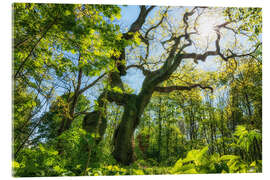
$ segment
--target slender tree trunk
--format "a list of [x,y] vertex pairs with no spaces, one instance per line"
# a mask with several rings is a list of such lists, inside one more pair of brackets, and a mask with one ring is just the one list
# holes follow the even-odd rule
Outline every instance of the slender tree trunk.
[[[169,140],[170,142],[171,128],[169,131],[167,127],[166,134],[166,158],[170,157],[169,156],[170,151],[169,153],[169,147],[170,143]],[[170,125],[168,122],[168,127],[170,127]]]
[[254,121],[252,115],[251,104],[247,93],[245,91],[244,93],[246,104],[246,106],[248,110],[248,113],[250,120],[251,125],[254,126]]
[[162,103],[161,98],[160,96],[159,103],[159,108],[158,121],[159,125],[158,123],[159,127],[159,129],[158,133],[159,131],[158,138],[158,154],[159,152],[158,157],[158,161],[161,162],[161,141],[162,143],[161,136],[162,127],[162,123],[161,120],[162,122],[161,115],[161,101]]
[[225,136],[224,127],[224,122],[223,111],[221,111],[221,129],[220,129],[222,137],[222,141],[223,155],[227,154],[226,153],[225,143],[224,140]]

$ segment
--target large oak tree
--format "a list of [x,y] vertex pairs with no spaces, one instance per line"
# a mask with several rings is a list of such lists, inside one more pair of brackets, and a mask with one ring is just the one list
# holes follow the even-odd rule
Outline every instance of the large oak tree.
[[[193,60],[195,64],[199,61],[205,62],[211,56],[219,57],[223,61],[253,55],[259,47],[260,43],[254,44],[253,46],[240,49],[236,46],[232,48],[226,48],[224,42],[228,40],[225,34],[229,32],[236,36],[243,34],[241,26],[246,19],[232,18],[231,10],[226,11],[228,17],[225,16],[223,9],[200,7],[187,8],[153,7],[140,6],[140,12],[137,18],[126,33],[124,33],[120,42],[124,40],[140,38],[143,53],[137,56],[135,63],[128,63],[126,69],[133,68],[140,69],[145,77],[143,81],[142,86],[138,94],[125,93],[120,76],[127,74],[122,72],[123,69],[109,73],[108,80],[111,84],[111,89],[105,89],[98,99],[100,109],[88,114],[84,120],[85,128],[90,131],[97,130],[102,136],[106,127],[106,117],[104,111],[105,101],[114,102],[119,105],[124,107],[124,112],[121,118],[122,120],[114,132],[113,141],[114,148],[113,155],[118,162],[125,164],[129,164],[134,161],[133,148],[133,138],[134,132],[140,121],[141,116],[149,102],[154,92],[169,93],[173,91],[177,91],[190,90],[194,88],[208,89],[212,92],[215,90],[205,82],[193,84],[189,82],[184,85],[163,86],[162,83],[169,79],[178,68],[184,60]],[[125,64],[129,61],[127,54],[127,46],[122,46],[121,53],[118,60]],[[214,21],[210,16],[216,13],[223,17]],[[155,56],[151,54],[157,51],[161,51],[161,56]],[[155,10],[157,17],[153,18],[153,14],[149,17],[150,12]],[[122,92],[112,90],[117,86]],[[207,42],[199,43],[197,38]],[[206,44],[206,48],[200,47],[203,43]],[[207,33],[209,40],[203,37]],[[234,38],[234,44],[238,39]],[[203,21],[211,21],[209,22],[201,22]],[[90,128],[89,124],[93,125]],[[158,50],[152,47],[158,48]]]
[[[175,91],[187,91],[197,88],[207,91],[214,92],[215,90],[210,82],[199,80],[195,82],[191,80],[178,84],[165,85],[167,80],[181,73],[181,67],[187,61],[191,61],[196,64],[207,61],[212,58],[217,58],[225,62],[249,56],[253,58],[259,56],[261,45],[260,41],[261,27],[257,22],[261,20],[253,14],[260,14],[260,9],[254,8],[243,10],[231,8],[181,7],[139,6],[139,12],[134,21],[126,30],[120,26],[121,20],[114,20],[115,16],[119,18],[121,9],[117,6],[93,5],[20,4],[14,4],[14,30],[13,37],[14,63],[13,68],[14,92],[19,94],[26,85],[33,92],[38,92],[37,99],[44,95],[44,99],[49,100],[53,91],[60,84],[64,84],[63,90],[67,109],[67,115],[63,115],[59,126],[56,130],[58,136],[70,128],[77,114],[86,114],[83,123],[83,128],[90,133],[99,133],[98,143],[104,135],[107,124],[106,110],[108,102],[113,102],[122,107],[124,111],[113,136],[113,157],[122,164],[130,164],[135,160],[133,145],[134,132],[140,123],[141,117],[151,99],[154,92],[167,93]],[[97,100],[97,106],[93,112],[76,112],[76,107],[81,96],[103,79],[106,82]],[[127,71],[134,68],[140,70],[145,77],[138,94],[132,93],[125,88],[122,77],[127,76]],[[30,129],[24,140],[20,140],[16,146],[16,154],[21,150],[43,118],[39,119]],[[16,124],[15,130],[26,126],[32,117],[32,110],[27,121]],[[51,109],[57,110],[51,104]],[[16,116],[21,114],[16,111]],[[71,53],[71,57],[66,56]],[[138,83],[134,79],[134,84]]]

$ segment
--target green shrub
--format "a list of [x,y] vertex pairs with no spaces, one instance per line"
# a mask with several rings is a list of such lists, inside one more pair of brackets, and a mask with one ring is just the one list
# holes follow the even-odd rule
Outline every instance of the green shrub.
[[255,161],[250,164],[247,162],[243,161],[240,157],[241,156],[231,155],[227,155],[219,156],[219,154],[207,155],[208,147],[206,147],[200,150],[193,150],[189,151],[185,159],[180,159],[176,162],[174,166],[170,171],[170,173],[175,174],[194,174],[217,173],[242,173],[257,172],[261,172],[262,168],[261,160]]

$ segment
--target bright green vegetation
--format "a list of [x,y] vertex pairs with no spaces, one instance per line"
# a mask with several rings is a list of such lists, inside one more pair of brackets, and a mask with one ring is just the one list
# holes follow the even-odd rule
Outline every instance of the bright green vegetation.
[[[57,151],[53,149],[53,145],[48,146],[39,144],[41,145],[31,149],[24,149],[21,154],[20,162],[13,161],[13,166],[16,176],[71,176],[88,175],[92,176],[103,175],[144,175],[167,174],[189,174],[212,173],[253,173],[262,171],[262,161],[257,159],[252,159],[251,151],[254,146],[252,143],[257,140],[261,142],[261,134],[253,130],[248,132],[243,126],[237,126],[237,129],[230,141],[235,142],[236,143],[227,144],[226,142],[227,150],[241,151],[242,155],[232,155],[214,152],[216,153],[209,154],[209,146],[202,147],[202,149],[194,149],[190,150],[184,147],[171,145],[167,148],[179,148],[178,154],[170,155],[169,159],[160,161],[154,157],[152,158],[145,158],[146,155],[140,155],[139,159],[129,166],[120,166],[108,153],[104,154],[109,149],[103,144],[99,147],[95,147],[95,156],[92,161],[95,162],[90,167],[85,170],[84,164],[85,160],[78,147],[81,146],[83,134],[85,134],[78,129],[74,129],[66,134],[61,138],[65,139],[69,138],[69,142],[65,142],[66,147],[65,156],[60,157]],[[159,157],[157,151],[152,153],[150,149],[147,156],[154,156]],[[217,139],[217,143],[223,143],[221,139]],[[189,146],[188,142],[187,142],[181,146]],[[182,158],[176,159],[181,156],[185,156]],[[81,133],[74,133],[74,131],[80,132]],[[251,159],[244,159],[249,157]],[[233,154],[237,153],[229,153]]]
[[[140,6],[137,18],[127,29],[121,23],[121,10],[128,7],[121,7],[114,5],[40,4],[14,3],[13,8],[13,124],[13,175],[17,177],[48,176],[80,176],[127,175],[184,174],[226,173],[262,173],[262,95],[261,8],[232,8],[172,7]],[[144,75],[143,84],[139,85],[130,73],[130,69],[137,69]],[[203,69],[203,63],[213,62],[209,70]],[[210,18],[213,14],[217,15],[215,22],[210,22]],[[209,22],[209,27],[199,22]],[[123,76],[129,80],[124,82]],[[133,81],[133,84],[124,83]],[[137,89],[130,88],[135,85]]]

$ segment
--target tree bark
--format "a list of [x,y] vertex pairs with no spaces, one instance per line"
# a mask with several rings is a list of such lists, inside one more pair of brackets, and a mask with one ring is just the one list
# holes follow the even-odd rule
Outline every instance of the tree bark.
[[121,120],[120,124],[117,127],[114,133],[113,140],[114,149],[112,154],[117,161],[125,165],[128,165],[135,161],[134,150],[134,139],[133,135],[136,128],[139,124],[140,122],[140,118],[146,107],[149,102],[153,92],[154,92],[154,86],[151,88],[143,88],[145,87],[149,87],[147,85],[143,86],[141,93],[138,95],[132,95],[134,94],[129,95],[124,106],[124,113]]
[[133,135],[136,128],[139,123],[139,115],[137,106],[136,106],[138,98],[135,96],[130,96],[127,103],[124,108],[124,113],[122,119],[120,123],[116,129],[113,138],[113,143],[115,148],[113,152],[113,156],[117,161],[127,165],[134,161],[135,159],[133,152],[134,145],[133,141]]

